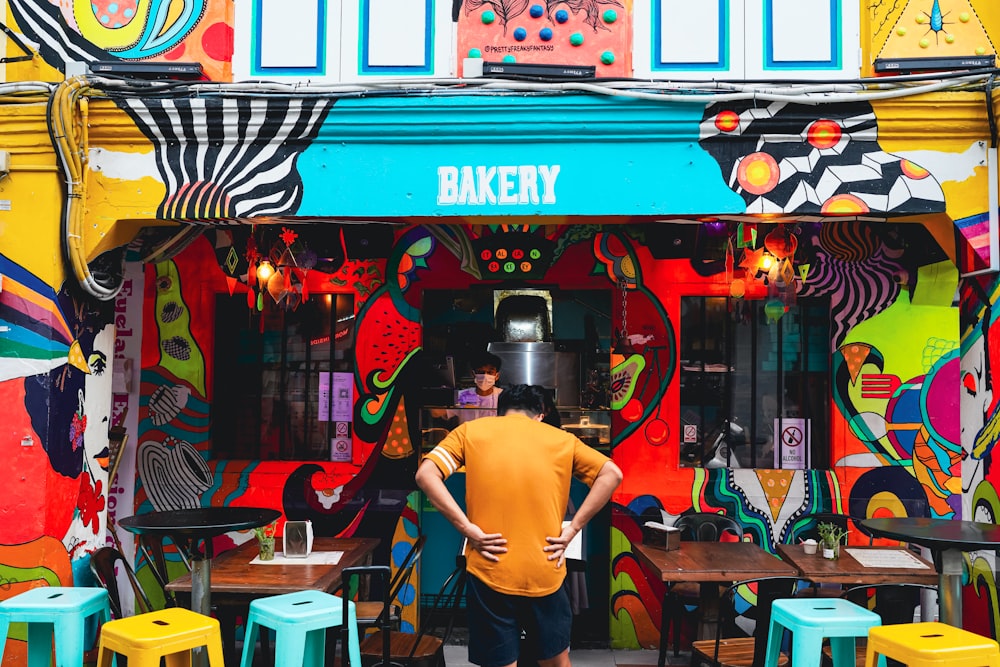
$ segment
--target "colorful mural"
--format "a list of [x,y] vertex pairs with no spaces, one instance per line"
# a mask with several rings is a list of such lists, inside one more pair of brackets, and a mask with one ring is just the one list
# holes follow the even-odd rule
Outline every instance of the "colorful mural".
[[59,72],[65,72],[67,65],[74,62],[115,61],[132,62],[147,61],[200,63],[205,78],[217,81],[231,80],[233,12],[231,3],[214,0],[127,0],[115,2],[8,0],[8,6],[17,28],[38,44],[38,51],[47,65]]
[[[116,513],[227,504],[277,507],[287,519],[311,519],[319,535],[375,535],[385,538],[376,560],[397,563],[421,524],[412,484],[420,441],[415,360],[424,346],[421,307],[424,291],[508,283],[602,290],[611,295],[614,334],[632,348],[611,358],[613,457],[626,474],[611,517],[610,636],[614,647],[656,646],[662,585],[630,553],[643,522],[695,511],[726,511],[745,524],[745,538],[773,550],[803,512],[835,510],[859,516],[907,515],[995,520],[1000,510],[991,453],[1000,434],[1000,410],[993,389],[1000,334],[993,311],[1000,289],[995,277],[959,277],[954,223],[971,235],[988,220],[985,120],[980,99],[938,122],[921,118],[922,133],[898,130],[942,98],[917,104],[852,102],[823,105],[744,101],[699,104],[573,96],[328,96],[192,94],[192,89],[172,85],[156,97],[123,87],[113,99],[89,103],[88,233],[100,236],[154,221],[167,231],[143,232],[130,253],[151,259],[119,304],[83,298],[58,261],[58,214],[30,217],[30,201],[60,199],[57,173],[49,169],[45,189],[4,180],[13,207],[0,218],[5,241],[0,259],[0,392],[5,436],[0,451],[17,469],[4,511],[31,519],[6,522],[0,565],[8,584],[0,598],[32,585],[85,582],[87,554],[108,541],[108,450],[117,309],[130,306],[143,312],[134,430],[134,502]],[[782,224],[796,241],[787,288],[797,297],[831,301],[830,458],[813,471],[681,469],[678,363],[679,294],[731,295],[734,281],[744,281],[746,299],[767,293],[736,257],[654,256],[648,223],[675,216],[684,222],[721,225],[725,235],[760,224]],[[256,304],[270,297],[252,277],[254,224],[333,226],[346,216],[393,222],[393,244],[387,255],[296,276],[298,295],[353,294],[356,311],[353,434],[357,462],[213,459],[214,362],[216,297]],[[226,39],[230,10],[212,3],[180,2],[178,14],[158,12],[166,3],[74,4],[9,0],[10,14],[50,66],[109,57],[192,59]],[[516,43],[519,20],[585,34],[586,58],[615,50],[614,67],[624,67],[629,3],[624,1],[536,5],[465,3],[460,21],[479,22],[467,35],[501,46]],[[969,554],[965,603],[969,628],[995,633],[1000,624],[994,554]],[[965,11],[942,3],[907,3],[907,16],[946,43],[950,22]],[[414,623],[418,591],[406,591],[404,619]],[[48,136],[43,113],[29,123],[43,145]],[[217,551],[252,537],[245,533],[219,538]],[[224,80],[229,53],[207,61]],[[499,256],[513,239],[524,256]],[[983,20],[997,11],[969,2]],[[937,132],[947,120],[965,133]],[[54,243],[36,243],[41,226]]]

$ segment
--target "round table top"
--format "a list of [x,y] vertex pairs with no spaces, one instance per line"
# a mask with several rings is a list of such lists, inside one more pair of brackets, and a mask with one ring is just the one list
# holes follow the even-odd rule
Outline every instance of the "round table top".
[[232,531],[249,529],[264,526],[278,519],[282,515],[278,510],[254,507],[202,507],[193,509],[158,511],[126,517],[119,520],[117,524],[131,532],[139,534],[163,534],[194,538],[206,538]]
[[967,521],[913,517],[863,519],[860,524],[877,536],[911,542],[934,550],[957,549],[964,551],[973,551],[981,549],[1000,550],[1000,525]]

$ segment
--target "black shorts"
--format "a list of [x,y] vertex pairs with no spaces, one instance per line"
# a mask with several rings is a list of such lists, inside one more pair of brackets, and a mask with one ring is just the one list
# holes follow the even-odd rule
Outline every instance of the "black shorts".
[[554,593],[543,597],[531,597],[503,594],[492,589],[470,574],[466,591],[469,631],[469,661],[482,667],[500,667],[518,661],[521,645],[521,629],[531,639],[533,648],[537,653],[534,657],[541,660],[553,658],[569,648],[572,620],[570,601],[564,585]]

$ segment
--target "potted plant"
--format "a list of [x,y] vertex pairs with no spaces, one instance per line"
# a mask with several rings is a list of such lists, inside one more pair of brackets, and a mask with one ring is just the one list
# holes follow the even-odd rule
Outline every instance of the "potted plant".
[[822,522],[817,525],[817,530],[821,549],[824,558],[835,559],[839,557],[839,550],[840,546],[848,534],[849,531],[836,525],[837,524],[826,522]]
[[275,539],[277,531],[277,521],[264,526],[255,528],[253,530],[259,545],[259,559],[262,561],[274,560],[275,552]]

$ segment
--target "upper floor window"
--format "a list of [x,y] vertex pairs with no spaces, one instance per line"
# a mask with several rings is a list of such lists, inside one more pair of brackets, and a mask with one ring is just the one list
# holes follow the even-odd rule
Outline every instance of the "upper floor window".
[[808,77],[812,79],[857,77],[860,72],[860,13],[858,5],[838,0],[705,0],[699,3],[680,0],[651,0],[635,3],[634,72],[638,78],[769,80]]
[[822,301],[802,299],[782,313],[781,302],[695,296],[681,298],[680,416],[682,421],[681,466],[802,469],[828,467],[829,451],[828,421],[830,394],[829,365],[829,305]]

